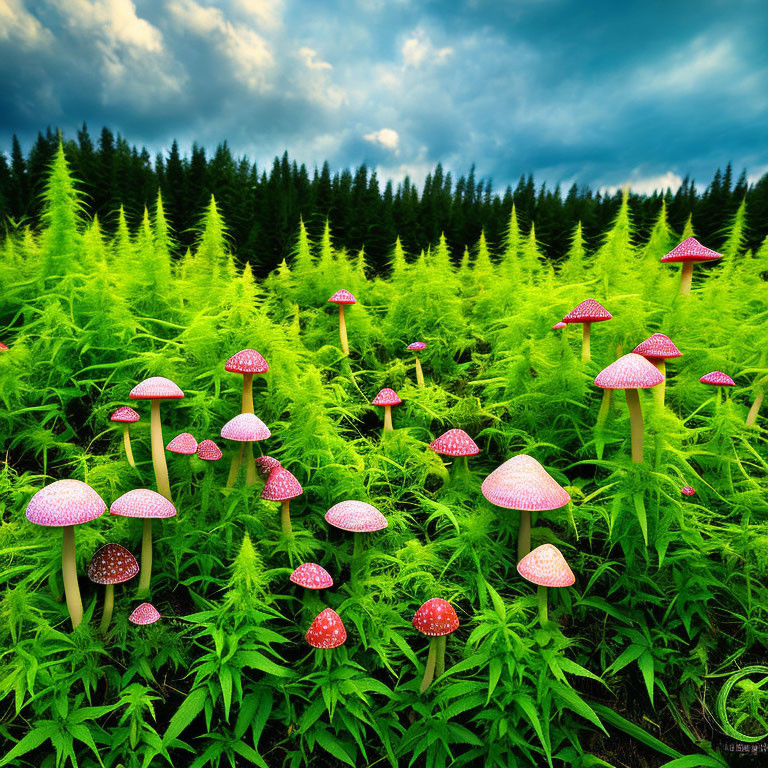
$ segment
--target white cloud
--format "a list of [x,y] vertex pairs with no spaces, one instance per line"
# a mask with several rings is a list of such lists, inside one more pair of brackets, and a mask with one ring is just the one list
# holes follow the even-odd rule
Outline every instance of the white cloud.
[[435,63],[442,64],[454,52],[451,47],[436,48],[423,30],[417,28],[404,42],[401,48],[404,68],[418,68],[427,63]]
[[27,11],[22,0],[0,0],[0,40],[8,40],[15,39],[29,47],[35,47],[51,42],[53,38],[49,30],[44,27],[36,17]]
[[397,151],[399,146],[399,135],[397,131],[389,128],[384,128],[367,134],[363,138],[367,141],[381,146],[391,151]]
[[298,52],[300,57],[304,62],[305,66],[309,69],[314,70],[328,70],[332,69],[332,65],[328,62],[316,59],[317,55],[316,51],[307,47],[301,47]]
[[670,170],[663,174],[648,176],[642,176],[637,172],[633,172],[628,179],[619,184],[601,187],[601,192],[606,192],[612,194],[628,185],[632,192],[644,195],[651,195],[654,191],[663,192],[670,188],[674,193],[682,184],[683,178],[678,174]]
[[279,27],[282,23],[282,16],[283,4],[282,0],[236,0],[235,6],[238,10],[254,19],[263,26],[270,29]]

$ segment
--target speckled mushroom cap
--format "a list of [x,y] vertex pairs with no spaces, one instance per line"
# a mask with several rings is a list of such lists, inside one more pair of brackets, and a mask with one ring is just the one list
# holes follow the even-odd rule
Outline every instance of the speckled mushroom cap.
[[95,583],[105,585],[122,583],[128,581],[139,573],[139,565],[132,553],[124,547],[115,543],[108,543],[95,552],[87,568],[87,574],[90,580]]
[[342,530],[357,533],[371,533],[388,527],[388,521],[380,511],[372,505],[365,502],[354,500],[347,500],[334,505],[325,513],[325,519],[327,523]]
[[612,319],[612,315],[600,304],[596,300],[589,298],[579,304],[565,316],[562,321],[567,324],[572,323],[587,323],[607,321]]
[[537,585],[548,587],[568,587],[574,584],[575,578],[562,553],[554,545],[547,543],[536,548],[520,560],[516,568],[523,578]]
[[659,260],[663,263],[676,262],[694,262],[711,261],[721,258],[723,255],[701,245],[697,239],[693,237],[689,237],[683,241]]
[[459,621],[455,610],[446,600],[439,598],[434,598],[425,602],[416,612],[411,623],[421,633],[428,636],[442,636],[452,634],[459,626]]
[[122,406],[113,412],[110,417],[110,421],[122,423],[133,423],[140,420],[140,415],[133,409],[127,406]]
[[169,452],[185,455],[191,455],[196,453],[198,445],[194,436],[184,431],[172,439],[166,447]]
[[314,619],[305,636],[307,643],[317,649],[333,649],[343,644],[347,638],[346,630],[340,617],[333,609],[326,608]]
[[257,456],[254,461],[255,461],[256,466],[264,477],[268,478],[272,472],[274,470],[282,466],[278,460],[270,456]]
[[720,371],[713,371],[701,377],[699,382],[714,386],[735,386],[734,380],[726,374]]
[[665,359],[678,357],[682,354],[670,338],[663,334],[659,333],[655,333],[635,347],[633,353],[641,355],[646,358]]
[[647,358],[635,353],[630,353],[623,356],[601,371],[594,380],[595,385],[604,389],[644,389],[653,387],[663,382],[665,377]]
[[129,619],[132,623],[139,625],[147,625],[157,622],[161,617],[160,613],[157,610],[151,603],[146,602],[141,604],[130,614]]
[[571,496],[554,479],[537,460],[527,454],[521,454],[508,460],[486,477],[481,486],[482,495],[496,506],[515,510],[546,511],[560,508],[569,502]]
[[395,391],[390,388],[382,388],[372,401],[372,404],[376,406],[395,406],[401,404],[402,401]]
[[328,571],[318,564],[312,563],[303,563],[290,574],[290,580],[297,585],[310,589],[325,589],[333,586],[333,580]]
[[293,474],[283,467],[279,467],[271,472],[262,491],[261,498],[266,500],[275,501],[282,501],[294,498],[303,493],[303,488]]
[[9,348],[5,343],[1,342],[0,343],[0,352],[8,352],[9,350]]
[[434,440],[429,444],[429,448],[438,454],[450,456],[470,456],[479,454],[479,448],[469,435],[464,431],[460,429],[451,429],[446,432]]
[[566,327],[567,323],[563,321],[560,321],[555,324],[552,327],[553,330],[558,330],[563,328]]
[[30,500],[26,509],[26,517],[30,522],[40,525],[52,527],[64,527],[89,522],[101,516],[106,510],[106,504],[92,487],[74,478],[56,481],[36,492]]
[[241,413],[232,419],[223,426],[221,430],[221,437],[230,440],[242,442],[251,442],[263,440],[268,438],[272,435],[269,429],[258,417],[251,413]]
[[243,374],[249,373],[252,374],[261,374],[266,373],[269,369],[269,365],[263,356],[257,351],[253,349],[247,348],[230,357],[225,364],[225,371]]
[[686,485],[681,488],[681,493],[687,496],[690,496],[695,495],[695,489],[688,485]]
[[328,302],[332,303],[349,305],[356,303],[356,297],[348,291],[344,289],[341,289],[328,299]]
[[409,344],[406,349],[410,351],[420,351],[426,348],[426,343],[422,341],[416,341]]
[[209,461],[217,461],[221,459],[223,455],[222,452],[213,440],[209,439],[205,439],[198,444],[197,453],[198,457],[202,460]]
[[110,510],[110,514],[127,517],[161,519],[173,517],[178,513],[173,504],[159,493],[148,489],[135,489],[124,494],[112,503]]
[[151,377],[139,383],[130,391],[129,396],[132,399],[179,399],[184,398],[184,394],[180,388],[171,380],[163,377]]

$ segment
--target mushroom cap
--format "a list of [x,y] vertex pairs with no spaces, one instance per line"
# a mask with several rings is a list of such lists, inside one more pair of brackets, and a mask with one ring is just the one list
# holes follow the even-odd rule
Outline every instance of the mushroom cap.
[[87,568],[87,574],[90,580],[95,583],[105,585],[122,583],[128,581],[139,573],[139,565],[132,553],[124,547],[115,543],[108,543],[95,552]]
[[243,374],[261,374],[266,373],[269,369],[269,365],[263,356],[257,351],[253,349],[247,348],[237,353],[229,358],[225,364],[225,371]]
[[269,429],[258,417],[251,413],[241,413],[226,423],[221,430],[221,437],[230,440],[242,442],[251,442],[263,440],[268,438],[272,435]]
[[0,343],[0,352],[8,352],[9,350],[9,348],[5,343],[1,342]]
[[485,478],[481,487],[482,495],[496,506],[515,510],[546,511],[560,508],[570,501],[570,496],[544,468],[537,460],[527,454],[520,454],[506,461]]
[[157,622],[161,617],[160,613],[157,610],[151,603],[145,602],[136,607],[129,617],[129,621],[138,625],[145,625]]
[[713,371],[701,377],[699,382],[714,386],[735,386],[734,380],[726,374],[720,371]]
[[459,620],[453,607],[446,600],[439,598],[434,598],[425,602],[416,612],[411,623],[418,631],[427,636],[442,636],[452,634],[459,626]]
[[552,329],[555,330],[561,329],[567,326],[567,323],[563,321],[558,322],[552,326]]
[[328,571],[318,564],[312,563],[303,563],[292,572],[289,578],[294,583],[305,588],[318,590],[333,587],[333,580]]
[[594,380],[595,385],[604,389],[629,389],[650,388],[663,382],[666,377],[647,359],[641,355],[629,352],[601,371]]
[[129,396],[132,399],[179,399],[184,398],[184,394],[180,388],[171,380],[163,377],[150,377],[139,383],[130,391]]
[[355,304],[357,300],[352,293],[344,289],[341,289],[328,299],[328,302],[332,303],[349,305],[351,304]]
[[468,456],[477,455],[480,449],[472,439],[465,431],[456,428],[447,431],[429,444],[430,449],[439,454],[450,456]]
[[357,533],[371,533],[388,527],[388,521],[380,511],[372,505],[362,501],[354,500],[348,500],[337,503],[325,513],[325,519],[328,524],[345,531]]
[[149,489],[135,489],[124,494],[112,503],[110,510],[110,514],[127,517],[149,519],[163,519],[175,516],[177,512],[173,504],[161,494]]
[[678,357],[682,354],[670,338],[663,334],[659,333],[654,333],[635,347],[632,352],[647,358],[665,359]]
[[695,489],[688,485],[686,485],[681,488],[681,493],[687,496],[690,496],[695,495]]
[[420,351],[426,348],[426,343],[422,341],[416,341],[409,344],[405,349],[412,351]]
[[572,323],[587,323],[607,321],[612,319],[612,315],[598,302],[595,299],[589,298],[579,304],[567,314],[563,318],[562,322],[567,324]]
[[697,239],[693,237],[688,237],[660,259],[660,263],[681,262],[694,262],[711,261],[721,258],[723,255],[701,245]]
[[169,452],[186,455],[191,455],[196,453],[198,445],[194,436],[184,431],[172,439],[166,447]]
[[56,481],[36,492],[30,500],[26,509],[26,517],[30,522],[40,525],[52,527],[63,527],[89,522],[101,516],[106,510],[106,504],[94,489],[85,483],[74,479],[66,479]]
[[125,423],[133,423],[140,420],[140,415],[133,408],[126,406],[122,406],[113,412],[110,417],[110,420],[114,422]]
[[538,585],[548,587],[569,587],[575,583],[575,577],[559,549],[551,544],[547,543],[536,548],[522,558],[517,565],[517,569],[520,575],[527,580]]
[[326,608],[316,616],[306,634],[305,638],[308,644],[315,648],[322,649],[333,649],[343,644],[347,638],[346,630],[340,617],[332,608]]
[[273,470],[268,477],[262,491],[261,498],[265,500],[276,501],[281,501],[295,498],[303,493],[303,488],[293,474],[282,466]]
[[254,461],[261,474],[267,479],[272,472],[272,471],[282,466],[278,460],[270,456],[265,455],[256,457]]
[[210,439],[205,439],[198,444],[197,453],[198,457],[202,460],[209,461],[217,461],[221,459],[223,455],[222,452],[214,441]]
[[372,404],[376,406],[395,406],[401,404],[402,401],[395,391],[390,388],[382,388],[372,401]]

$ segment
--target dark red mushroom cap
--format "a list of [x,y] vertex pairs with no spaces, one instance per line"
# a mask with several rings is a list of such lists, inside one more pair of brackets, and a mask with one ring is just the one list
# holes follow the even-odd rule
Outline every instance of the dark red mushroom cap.
[[5,343],[1,342],[0,343],[0,352],[8,352],[9,350],[9,348]]
[[405,349],[412,351],[420,351],[426,348],[426,343],[422,341],[416,341],[409,344]]
[[560,508],[570,501],[570,496],[544,468],[537,460],[528,455],[521,454],[508,460],[486,477],[481,486],[481,491],[484,497],[497,506],[509,509],[535,511],[547,511]]
[[690,496],[695,495],[695,489],[690,486],[686,485],[681,488],[681,493],[687,496]]
[[388,521],[380,511],[372,505],[365,502],[354,500],[346,500],[333,506],[325,513],[325,519],[327,523],[342,530],[358,533],[369,533],[384,529],[388,526]]
[[664,263],[675,262],[699,262],[717,260],[723,255],[703,246],[693,237],[689,237],[676,246],[672,251],[661,257],[660,262]]
[[132,399],[179,399],[184,398],[184,394],[180,388],[171,380],[163,377],[151,377],[139,383],[130,391],[129,396]]
[[122,583],[128,581],[139,573],[139,565],[132,553],[124,547],[115,543],[108,543],[95,552],[87,568],[87,574],[90,580],[95,583],[105,585]]
[[112,503],[109,514],[135,518],[142,518],[163,519],[175,516],[177,512],[173,504],[162,495],[149,489],[135,489],[124,494]]
[[114,422],[125,423],[133,423],[140,420],[140,415],[133,409],[127,406],[123,406],[114,411],[109,419]]
[[701,377],[699,382],[714,386],[735,386],[734,380],[726,374],[720,371],[713,371]]
[[282,466],[278,460],[270,456],[263,456],[255,457],[255,463],[260,472],[265,478],[269,477],[272,471]]
[[147,625],[157,622],[161,617],[160,613],[157,610],[151,603],[146,602],[141,604],[130,614],[129,619],[132,623],[139,625]]
[[297,585],[310,589],[325,589],[333,586],[333,580],[328,571],[318,564],[312,563],[304,563],[295,569],[290,576],[290,580]]
[[30,522],[40,525],[52,527],[62,527],[87,523],[99,517],[106,511],[106,505],[96,491],[85,483],[73,478],[56,481],[36,492],[30,500],[26,509],[26,517]]
[[232,419],[223,426],[221,430],[221,436],[226,439],[243,442],[251,442],[263,440],[268,438],[272,435],[269,429],[258,417],[251,413],[241,413]]
[[464,431],[460,429],[451,429],[446,432],[434,440],[429,445],[430,449],[439,454],[450,456],[470,456],[479,454],[479,448],[469,435]]
[[243,374],[249,373],[252,374],[261,374],[266,373],[269,369],[269,365],[263,356],[257,351],[253,349],[247,348],[230,357],[225,364],[225,371]]
[[202,460],[209,461],[217,461],[221,459],[223,455],[222,452],[213,440],[209,439],[205,439],[198,444],[197,453],[198,457]]
[[194,436],[184,431],[172,439],[166,447],[169,452],[185,455],[191,455],[196,453],[198,445]]
[[326,607],[313,621],[305,636],[307,643],[317,649],[333,649],[343,644],[347,638],[346,630],[340,617],[334,610]]
[[425,602],[416,612],[411,623],[421,633],[428,636],[442,636],[452,634],[459,626],[459,621],[455,610],[446,600],[439,598],[434,598]]
[[273,501],[281,501],[295,498],[303,493],[302,487],[293,474],[282,466],[272,471],[267,479],[261,495],[261,499]]
[[562,328],[566,327],[567,323],[563,321],[559,321],[559,322],[553,325],[552,328],[554,330],[562,329]]
[[402,403],[402,401],[395,391],[390,388],[382,388],[371,403],[376,406],[395,406]]
[[594,380],[595,385],[604,389],[642,389],[654,387],[664,381],[664,376],[647,358],[635,353],[628,353],[601,371]]
[[646,358],[666,359],[678,357],[682,354],[673,342],[665,334],[655,333],[634,348],[633,353],[638,354]]
[[569,587],[575,583],[575,577],[559,549],[551,544],[547,543],[536,548],[520,560],[517,566],[518,572],[527,580],[538,585],[548,587]]
[[579,304],[564,317],[562,321],[567,324],[572,323],[587,323],[607,321],[612,319],[612,315],[600,304],[596,300],[589,298]]
[[356,303],[356,297],[348,291],[344,289],[341,289],[328,299],[328,302],[332,303],[349,305]]

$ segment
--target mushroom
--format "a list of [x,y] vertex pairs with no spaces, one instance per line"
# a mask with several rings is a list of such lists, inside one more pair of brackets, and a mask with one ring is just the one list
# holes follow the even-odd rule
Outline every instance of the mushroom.
[[9,347],[5,344],[6,343],[0,342],[0,352],[4,353],[9,351]]
[[158,492],[162,494],[168,501],[172,501],[168,472],[165,456],[160,413],[160,401],[166,399],[182,399],[185,393],[172,381],[163,377],[151,377],[136,385],[129,394],[130,399],[146,399],[151,400],[151,447],[153,464]]
[[272,471],[282,466],[278,460],[272,457],[264,455],[257,457],[254,461],[256,467],[264,478],[268,478]]
[[716,260],[723,255],[703,246],[693,237],[688,237],[660,259],[660,263],[682,263],[680,294],[686,295],[690,294],[694,264]]
[[129,424],[137,422],[140,418],[139,414],[133,409],[127,406],[122,406],[111,414],[110,421],[123,424],[123,439],[125,452],[127,460],[131,467],[135,467],[135,463],[132,451],[129,432]]
[[553,330],[558,330],[566,327],[567,323],[563,321],[560,321],[555,324],[552,327]]
[[[253,485],[256,481],[256,468],[254,462],[252,443],[269,438],[271,433],[268,427],[256,416],[252,413],[241,413],[225,424],[221,430],[221,437],[241,443],[240,456],[245,456],[246,476],[246,486]],[[226,487],[232,487],[236,479],[239,468],[239,460],[237,464],[233,459]]]
[[67,607],[74,629],[82,622],[83,610],[76,569],[74,526],[91,521],[101,516],[106,510],[106,504],[92,487],[74,478],[56,481],[36,492],[30,500],[26,509],[26,516],[29,521],[39,525],[62,528],[62,573]]
[[640,464],[643,460],[643,444],[644,440],[642,411],[639,396],[637,390],[649,388],[656,386],[664,381],[664,376],[656,367],[645,358],[635,353],[630,353],[623,356],[600,372],[594,381],[595,385],[604,389],[624,389],[630,416],[632,452],[632,461]]
[[681,488],[681,492],[683,495],[690,496],[695,495],[695,489],[688,485],[686,485]]
[[317,649],[333,649],[343,644],[347,638],[346,630],[340,617],[332,608],[326,608],[316,616],[306,633],[305,638],[308,644]]
[[[467,457],[479,454],[479,448],[469,435],[464,431],[460,429],[451,429],[446,432],[431,442],[428,447],[433,451],[441,455],[455,457],[451,471],[454,476],[458,474],[458,467],[462,466],[465,472],[468,472],[468,466]],[[459,457],[463,457],[460,463]]]
[[354,533],[353,550],[353,556],[357,555],[360,548],[360,540],[361,534],[374,532],[388,527],[388,521],[377,508],[366,502],[354,500],[347,500],[338,503],[331,507],[325,514],[325,519],[328,524],[341,530]]
[[411,623],[419,632],[431,638],[427,662],[423,678],[418,693],[423,694],[431,684],[436,672],[438,677],[445,672],[445,658],[446,636],[455,632],[459,625],[459,621],[455,610],[446,600],[439,598],[434,598],[425,602],[416,612]]
[[673,342],[665,334],[655,333],[635,347],[633,353],[641,355],[650,361],[661,373],[665,377],[661,384],[653,390],[654,397],[662,407],[665,401],[666,371],[665,359],[678,357],[682,354]]
[[124,494],[112,503],[110,510],[110,514],[119,516],[143,519],[142,532],[141,572],[138,590],[139,597],[149,594],[152,566],[152,520],[169,518],[175,516],[177,512],[173,504],[160,494],[148,489],[135,489]]
[[198,446],[196,439],[190,433],[184,432],[178,435],[170,441],[166,448],[170,452],[182,455],[192,455],[197,452]]
[[328,299],[328,302],[337,304],[339,311],[339,319],[340,337],[342,349],[344,355],[349,355],[349,350],[344,310],[344,305],[351,305],[356,303],[356,298],[347,290],[341,289]]
[[261,499],[281,502],[281,528],[285,536],[290,536],[292,532],[290,517],[290,499],[297,497],[303,493],[303,488],[291,472],[281,466],[271,472],[261,493]]
[[384,422],[384,432],[393,431],[391,412],[391,407],[399,405],[403,402],[392,388],[382,388],[372,402],[373,406],[385,407]]
[[[414,359],[416,372],[417,384],[420,387],[424,387],[425,385],[420,359],[418,354],[414,354]],[[405,348],[409,351],[420,352],[426,348],[426,343],[422,341],[414,341]]]
[[290,575],[290,581],[304,588],[304,593],[303,604],[305,608],[309,605],[311,594],[316,593],[323,589],[327,589],[333,587],[333,580],[328,571],[318,564],[312,563],[303,563],[296,568]]
[[87,574],[90,580],[95,583],[106,586],[103,612],[99,630],[102,634],[106,633],[112,616],[114,603],[114,585],[128,581],[134,577],[139,571],[139,565],[132,553],[124,547],[115,543],[108,543],[96,551],[88,565]]
[[591,358],[590,336],[592,323],[607,321],[612,319],[612,315],[600,304],[596,300],[589,298],[579,304],[567,314],[563,318],[562,323],[569,324],[581,323],[583,327],[582,344],[582,353],[581,358],[583,362],[589,362]]
[[752,405],[749,411],[745,422],[746,426],[750,426],[754,425],[766,393],[763,391],[758,392]]
[[716,403],[716,407],[720,405],[722,394],[722,387],[731,387],[735,386],[734,380],[728,375],[720,371],[713,371],[701,377],[699,381],[704,384],[717,387]]
[[213,440],[209,439],[205,439],[198,444],[197,451],[198,458],[205,461],[217,461],[221,459],[223,455],[222,452]]
[[516,565],[520,575],[527,580],[538,585],[537,598],[539,613],[539,622],[542,627],[548,622],[547,591],[549,587],[562,588],[572,586],[575,582],[575,577],[559,549],[551,544],[547,543],[534,549]]
[[519,510],[521,514],[518,541],[518,559],[521,559],[530,552],[531,527],[531,511],[549,511],[563,507],[570,501],[570,495],[555,480],[535,458],[525,454],[520,454],[506,461],[485,478],[480,489],[484,497],[493,504],[502,508]]
[[138,625],[148,625],[156,622],[161,618],[161,614],[157,610],[150,602],[144,602],[135,608],[129,617],[129,621]]

